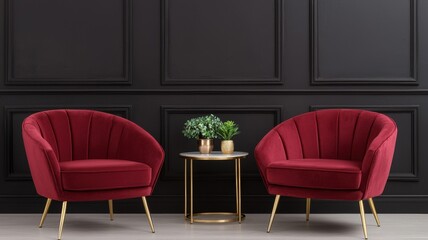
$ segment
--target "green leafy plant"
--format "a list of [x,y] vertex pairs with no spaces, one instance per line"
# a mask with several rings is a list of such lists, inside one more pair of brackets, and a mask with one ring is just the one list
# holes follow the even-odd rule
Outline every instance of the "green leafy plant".
[[218,138],[217,132],[219,127],[222,123],[220,119],[211,113],[210,115],[203,116],[195,118],[190,119],[185,122],[183,131],[182,132],[184,136],[190,139],[211,139]]
[[235,122],[231,121],[227,121],[223,123],[222,123],[218,129],[217,133],[222,140],[231,140],[232,138],[240,133],[239,131],[239,127]]

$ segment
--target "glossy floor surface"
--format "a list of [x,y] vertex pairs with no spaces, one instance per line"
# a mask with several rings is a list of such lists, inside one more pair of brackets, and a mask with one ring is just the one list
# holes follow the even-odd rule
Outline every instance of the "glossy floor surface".
[[[211,239],[243,239],[247,240],[282,239],[298,240],[317,239],[341,240],[348,239],[364,239],[359,214],[312,214],[310,222],[306,223],[304,214],[277,214],[271,233],[266,233],[266,228],[269,218],[269,214],[248,214],[242,224],[235,223],[219,224],[206,224],[200,223],[190,224],[184,221],[183,216],[178,214],[151,214],[155,225],[156,233],[151,233],[146,216],[142,214],[116,214],[114,221],[110,221],[108,214],[67,214],[62,240],[134,240],[148,239],[179,240],[200,239],[204,240]],[[419,239],[428,239],[428,214],[380,214],[381,228],[377,227],[371,214],[366,214],[368,232],[368,236],[370,240],[381,239],[389,240],[400,239],[406,240]],[[53,240],[57,237],[59,214],[48,214],[43,228],[37,228],[41,214],[0,214],[0,240],[16,239],[21,240],[35,240],[44,239]]]

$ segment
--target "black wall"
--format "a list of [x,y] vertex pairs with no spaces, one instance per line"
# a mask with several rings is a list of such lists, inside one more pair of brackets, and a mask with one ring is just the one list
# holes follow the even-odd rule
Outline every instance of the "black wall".
[[[145,128],[161,142],[167,153],[165,164],[154,195],[148,199],[153,212],[183,212],[183,161],[178,156],[179,152],[197,149],[195,141],[185,139],[180,132],[185,119],[213,112],[224,119],[234,120],[241,126],[242,134],[235,138],[236,149],[252,153],[243,162],[243,212],[270,212],[274,198],[267,195],[261,180],[252,154],[255,145],[267,131],[280,122],[295,115],[319,108],[362,108],[382,112],[395,119],[399,127],[397,147],[389,180],[383,196],[376,199],[379,212],[428,212],[428,103],[428,1],[422,0],[61,0],[0,0],[0,122],[4,127],[0,129],[0,212],[41,212],[44,200],[36,195],[29,172],[21,138],[20,124],[25,117],[36,111],[55,108],[90,108],[114,113],[128,118]],[[195,210],[233,210],[233,165],[224,163],[196,163]],[[313,212],[357,212],[357,204],[352,202],[322,201],[314,200]],[[107,212],[107,202],[70,204],[70,212]],[[304,212],[304,200],[286,198],[280,206],[281,212]],[[116,201],[117,212],[142,212],[139,200]]]

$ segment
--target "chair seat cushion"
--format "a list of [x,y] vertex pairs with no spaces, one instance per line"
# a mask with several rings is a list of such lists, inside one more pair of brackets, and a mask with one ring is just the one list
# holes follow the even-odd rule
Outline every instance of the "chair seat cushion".
[[140,187],[144,187],[149,185],[151,181],[151,168],[147,165],[143,163],[127,160],[105,159],[91,159],[89,160],[77,160],[64,162],[60,162],[62,185],[64,190],[73,191],[83,191],[100,190],[126,188]]
[[267,181],[271,184],[286,186],[307,188],[320,189],[353,190],[358,189],[361,181],[361,175],[360,162],[356,161],[329,159],[294,159],[271,163],[266,169]]

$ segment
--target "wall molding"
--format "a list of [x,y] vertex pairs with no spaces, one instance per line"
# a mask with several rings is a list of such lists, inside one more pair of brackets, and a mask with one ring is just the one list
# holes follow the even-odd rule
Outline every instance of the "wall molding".
[[16,133],[13,133],[13,115],[19,113],[26,113],[30,114],[35,113],[41,111],[52,109],[91,109],[110,113],[119,115],[128,119],[132,118],[131,117],[132,109],[132,105],[107,105],[109,106],[101,105],[56,105],[25,105],[15,106],[9,105],[4,107],[4,129],[5,133],[4,138],[5,159],[4,164],[5,169],[4,174],[4,181],[32,181],[31,175],[24,173],[17,173],[14,171],[13,164],[14,158],[12,149],[13,137],[22,137]]
[[406,113],[410,114],[412,120],[411,129],[411,144],[412,148],[410,161],[411,167],[411,171],[407,173],[395,173],[391,172],[389,176],[388,181],[404,182],[418,182],[420,179],[419,174],[419,164],[418,151],[419,143],[418,134],[419,128],[418,119],[419,105],[311,105],[309,108],[310,111],[333,108],[340,108],[363,109],[383,113]]
[[395,78],[393,77],[376,77],[378,78],[369,77],[345,78],[329,78],[320,76],[319,69],[318,48],[319,50],[318,41],[318,2],[323,0],[311,0],[311,13],[310,17],[311,31],[311,80],[310,84],[314,86],[321,85],[419,85],[418,76],[418,58],[417,21],[417,0],[408,0],[410,3],[410,24],[411,22],[410,31],[410,55],[411,53],[410,62],[410,76],[402,78],[400,77]]
[[282,67],[282,50],[283,28],[282,18],[283,10],[282,12],[283,0],[273,0],[275,5],[275,51],[275,69],[274,78],[242,77],[243,78],[225,77],[201,77],[183,78],[171,76],[168,71],[169,66],[168,62],[169,56],[169,36],[168,16],[169,9],[168,2],[171,0],[162,0],[161,2],[162,8],[161,15],[162,33],[161,40],[162,38],[161,61],[161,85],[282,85],[283,81],[281,77]]
[[312,95],[428,95],[428,89],[241,89],[243,88],[237,89],[216,88],[210,89],[190,88],[182,89],[106,89],[90,89],[86,88],[84,89],[6,89],[0,90],[0,95],[85,95],[89,94],[94,95],[233,95]]
[[5,0],[5,42],[6,40],[5,49],[5,72],[4,85],[18,85],[22,86],[43,85],[45,86],[50,85],[132,85],[132,0],[123,0],[123,41],[124,45],[123,54],[123,72],[124,76],[120,78],[114,77],[104,77],[94,76],[89,78],[83,77],[75,77],[64,75],[34,75],[15,77],[13,70],[14,59],[13,54],[14,43],[12,22],[13,8],[13,0]]
[[[377,208],[383,213],[428,213],[428,195],[385,195],[374,198]],[[36,213],[40,214],[45,203],[45,198],[36,195],[0,195],[0,213]],[[148,197],[151,213],[182,213],[184,195],[153,195]],[[355,201],[342,201],[320,200],[315,199],[313,203],[313,213],[356,213],[357,205]],[[273,199],[271,195],[242,195],[243,207],[243,211],[247,213],[270,213]],[[224,209],[225,206],[231,206],[235,199],[233,195],[198,196],[195,198],[200,208],[206,209],[206,207],[215,206]],[[143,213],[143,210],[138,199],[115,200],[115,212],[122,213]],[[74,213],[105,213],[105,203],[99,202],[84,202],[80,203],[73,203],[74,207],[70,211]],[[288,205],[285,209],[278,209],[278,213],[304,213],[304,199],[283,197],[283,201]],[[51,208],[53,212],[60,211],[61,202],[53,201]]]

